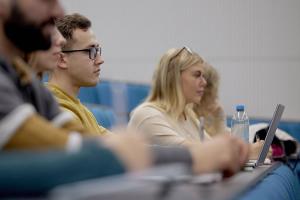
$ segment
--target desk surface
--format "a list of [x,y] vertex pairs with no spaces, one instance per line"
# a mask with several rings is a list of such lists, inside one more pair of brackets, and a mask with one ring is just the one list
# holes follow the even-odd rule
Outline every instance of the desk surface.
[[[288,189],[293,190],[293,194],[287,194],[288,199],[295,199],[298,187],[300,192],[299,182],[295,183],[296,187],[293,186],[294,182],[298,180],[291,171],[286,166],[279,163],[273,163],[273,165],[257,167],[253,172],[242,172],[226,180],[216,183],[208,185],[202,185],[183,183],[175,183],[169,187],[157,182],[143,182],[128,178],[117,179],[113,182],[107,183],[98,180],[88,182],[78,186],[69,188],[67,190],[63,187],[62,193],[56,193],[56,195],[52,196],[55,199],[103,199],[118,200],[135,199],[152,200],[156,199],[175,200],[199,200],[203,199],[208,200],[212,199],[217,200],[241,199],[246,200],[261,197],[259,192],[265,192],[267,187],[268,192],[273,192],[276,196],[276,192],[281,192],[285,195],[288,193],[285,187],[290,186]],[[274,183],[278,182],[283,191],[271,191],[277,187],[270,186],[270,181]],[[104,185],[106,189],[100,190]],[[165,192],[162,188],[167,189]],[[300,194],[296,197],[300,198]],[[273,179],[277,180],[274,182]]]
[[271,165],[257,167],[254,171],[250,172],[241,172],[234,176],[226,180],[216,183],[209,185],[200,185],[192,184],[194,185],[189,184],[178,186],[167,199],[171,199],[178,200],[182,199],[213,200],[222,200],[237,199],[245,192],[255,185],[260,181],[266,176],[281,165],[280,163],[274,163]]

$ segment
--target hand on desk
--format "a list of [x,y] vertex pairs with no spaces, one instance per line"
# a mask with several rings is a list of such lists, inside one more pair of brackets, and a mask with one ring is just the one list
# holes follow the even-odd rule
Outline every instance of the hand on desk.
[[[249,146],[240,139],[236,137],[225,134],[215,137],[202,143],[189,143],[187,146],[191,154],[193,165],[192,167],[195,174],[199,174],[215,172],[222,172],[224,176],[230,176],[239,171],[248,159],[249,150]],[[144,169],[152,165],[153,157],[152,153],[146,145],[144,140],[136,134],[124,134],[124,130],[121,134],[111,134],[109,137],[103,138],[103,142],[117,155],[124,165],[129,171],[134,171]]]
[[240,139],[226,134],[217,136],[210,140],[205,142],[200,145],[190,145],[190,149],[194,162],[193,169],[196,174],[206,173],[222,171],[224,176],[230,176],[239,171],[248,159],[249,150],[249,146]]
[[[261,140],[257,139],[257,142],[253,143],[250,144],[250,152],[249,159],[257,160],[262,148],[264,144],[264,140]],[[271,158],[272,156],[272,149],[270,146],[267,156],[267,158]]]
[[[114,132],[118,134],[112,134],[111,133],[109,137],[102,138],[102,140],[106,146],[110,148],[119,158],[127,169],[127,170],[132,171],[136,171],[140,170],[145,169],[151,166],[152,162],[152,157],[151,153],[145,143],[145,142],[142,137],[139,137],[139,136],[135,134],[131,134],[127,133],[128,132],[124,130],[120,131],[120,130]],[[119,134],[116,132],[120,132]]]

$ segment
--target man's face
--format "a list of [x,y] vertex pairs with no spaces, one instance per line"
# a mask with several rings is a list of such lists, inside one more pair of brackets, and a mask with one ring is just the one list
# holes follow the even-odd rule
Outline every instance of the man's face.
[[[102,58],[99,53],[96,55],[95,59],[91,59],[88,51],[77,51],[79,52],[65,53],[67,64],[68,75],[72,81],[74,86],[80,87],[84,87],[95,86],[99,82],[100,70],[100,65],[104,63]],[[80,29],[76,29],[73,34],[73,38],[71,48],[67,50],[75,50],[88,49],[92,47],[99,47],[99,43],[96,39],[95,35],[91,29],[85,30]]]
[[9,16],[4,20],[4,31],[7,38],[20,50],[25,53],[29,53],[38,50],[46,50],[50,48],[51,44],[51,35],[54,29],[54,20],[55,18],[63,16],[63,10],[61,6],[57,0],[11,0]]

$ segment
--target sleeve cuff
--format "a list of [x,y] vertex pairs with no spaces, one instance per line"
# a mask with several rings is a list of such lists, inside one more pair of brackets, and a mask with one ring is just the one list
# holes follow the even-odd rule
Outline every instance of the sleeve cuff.
[[150,147],[153,153],[154,163],[155,165],[173,163],[181,163],[185,164],[189,166],[192,166],[193,162],[192,157],[189,150],[185,148],[181,147],[166,147],[155,145],[151,146]]
[[82,145],[82,138],[80,134],[76,132],[71,132],[69,136],[69,138],[66,145],[66,150],[71,153],[76,152],[80,150]]
[[66,123],[72,120],[74,120],[74,117],[70,112],[64,111],[60,113],[52,120],[52,124],[57,127],[61,127]]

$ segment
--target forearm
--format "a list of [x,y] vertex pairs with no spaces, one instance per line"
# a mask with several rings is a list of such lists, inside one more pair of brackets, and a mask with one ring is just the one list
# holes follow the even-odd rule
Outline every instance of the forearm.
[[38,115],[34,114],[26,119],[20,127],[14,132],[5,145],[3,149],[39,149],[60,148],[64,148],[68,141],[69,137],[68,132],[61,129],[55,127],[50,123]]
[[166,147],[155,145],[151,146],[150,147],[153,154],[153,164],[156,165],[172,163],[174,163],[178,162],[186,164],[189,166],[191,166],[193,161],[189,150],[185,148],[181,147]]
[[115,155],[109,149],[99,146],[99,144],[95,142],[84,144],[81,150],[75,153],[68,153],[62,150],[37,152],[31,152],[27,151],[21,152],[20,151],[7,153],[0,153],[0,196],[19,195],[37,195],[44,194],[51,189],[56,186],[82,180],[95,178],[118,174],[124,173],[125,169],[123,165]]

